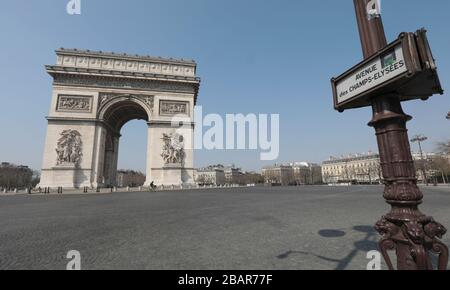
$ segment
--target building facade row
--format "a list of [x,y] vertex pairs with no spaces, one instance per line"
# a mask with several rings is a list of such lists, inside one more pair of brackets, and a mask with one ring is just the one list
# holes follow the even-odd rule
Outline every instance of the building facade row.
[[356,154],[338,158],[332,157],[327,161],[323,162],[322,167],[322,176],[324,183],[332,184],[341,183],[349,183],[368,184],[381,183],[381,168],[379,155],[375,153],[369,153],[367,154]]
[[289,164],[281,165],[276,165],[263,168],[262,173],[265,183],[268,184],[285,186],[294,185],[309,185],[322,184],[321,166],[317,164],[304,162],[297,162]]
[[264,181],[260,173],[252,172],[245,172],[240,168],[233,166],[214,165],[199,169],[195,170],[195,180],[198,185],[214,185],[218,186],[227,185],[251,185],[261,183]]

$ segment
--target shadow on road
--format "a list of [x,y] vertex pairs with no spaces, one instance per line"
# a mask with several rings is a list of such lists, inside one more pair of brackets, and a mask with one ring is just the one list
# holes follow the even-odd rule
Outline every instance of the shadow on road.
[[[294,254],[307,255],[313,256],[326,261],[336,263],[335,270],[345,270],[356,256],[359,251],[366,253],[373,250],[378,249],[378,245],[376,241],[377,237],[377,233],[372,226],[355,226],[350,230],[360,232],[366,234],[364,238],[355,242],[354,243],[354,247],[344,258],[340,259],[331,258],[316,254],[308,252],[302,251],[289,251],[285,253],[281,254],[276,257],[279,259],[285,259]],[[348,234],[342,230],[329,229],[319,230],[318,234],[322,237],[327,238],[340,238]]]

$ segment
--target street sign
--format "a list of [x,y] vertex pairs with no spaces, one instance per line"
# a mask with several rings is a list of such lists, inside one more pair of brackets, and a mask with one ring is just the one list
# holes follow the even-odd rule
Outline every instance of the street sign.
[[426,35],[426,31],[422,29],[415,33],[404,33],[400,34],[399,38],[369,58],[350,69],[340,76],[332,79],[332,83],[335,109],[341,112],[348,109],[370,106],[372,97],[393,93],[399,94],[402,101],[417,99],[426,99],[432,95],[438,93],[443,93],[436,70],[436,67]]

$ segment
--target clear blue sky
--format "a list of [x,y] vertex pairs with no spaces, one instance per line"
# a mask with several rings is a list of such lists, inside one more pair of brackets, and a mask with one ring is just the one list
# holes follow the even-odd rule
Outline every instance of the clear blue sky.
[[[332,155],[377,150],[373,129],[366,126],[371,117],[370,109],[353,110],[340,114],[333,110],[329,80],[362,59],[352,0],[304,0],[138,0],[124,1],[102,0],[82,0],[82,16],[69,16],[64,8],[69,0],[4,0],[0,12],[0,101],[0,160],[23,164],[39,169],[41,164],[46,126],[45,117],[49,110],[51,94],[51,78],[45,73],[44,65],[55,63],[54,49],[62,47],[144,54],[159,56],[196,59],[198,66],[198,73],[202,80],[199,101],[206,113],[279,113],[281,125],[281,152],[279,161],[309,161],[320,162]],[[397,0],[382,1],[384,22],[388,39],[393,40],[402,31],[414,31],[422,26],[427,28],[444,89],[450,90],[450,0]],[[425,146],[425,150],[434,150],[436,142],[450,139],[450,122],[444,118],[450,107],[448,94],[434,97],[427,102],[413,101],[404,105],[405,111],[415,117],[409,124],[410,134],[423,133],[430,138]],[[124,127],[120,151],[120,167],[145,170],[146,122],[132,121]],[[267,163],[259,162],[259,153],[255,151],[197,151],[196,166],[212,163],[237,164],[246,169],[258,169]]]

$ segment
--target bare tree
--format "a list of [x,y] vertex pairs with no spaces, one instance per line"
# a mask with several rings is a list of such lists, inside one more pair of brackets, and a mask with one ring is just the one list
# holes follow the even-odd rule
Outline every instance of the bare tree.
[[0,167],[0,187],[8,189],[14,189],[12,188],[19,189],[27,188],[32,186],[33,171],[25,166],[17,166],[13,164],[3,163]]
[[441,179],[442,178],[442,183],[447,184],[448,182],[448,177],[450,174],[450,163],[448,159],[442,156],[437,156],[432,159],[429,163],[429,169],[437,173],[439,173]]
[[261,174],[253,172],[248,172],[243,175],[244,183],[249,184],[260,184],[264,183],[264,178]]
[[442,142],[438,143],[438,148],[439,152],[446,154],[450,154],[450,141],[446,141],[448,142]]

